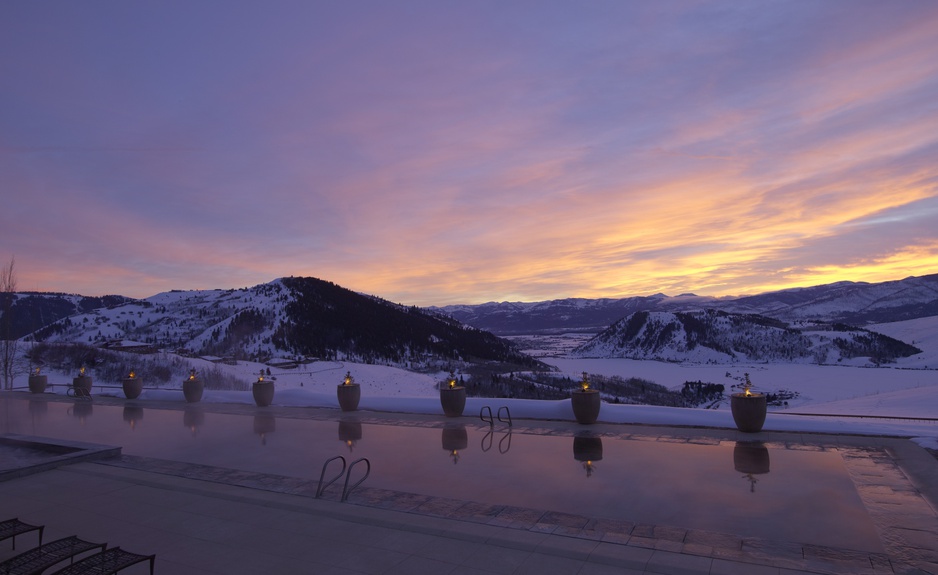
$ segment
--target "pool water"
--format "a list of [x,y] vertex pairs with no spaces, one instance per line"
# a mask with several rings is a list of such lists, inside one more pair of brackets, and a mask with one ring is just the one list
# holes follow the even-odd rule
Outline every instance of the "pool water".
[[792,449],[782,445],[699,438],[691,442],[661,441],[657,436],[603,437],[572,427],[574,435],[555,433],[547,435],[484,425],[473,419],[441,420],[435,427],[379,424],[358,421],[355,415],[336,412],[333,420],[279,417],[260,411],[250,416],[208,412],[200,406],[186,406],[184,410],[71,402],[41,401],[2,398],[3,432],[121,446],[124,454],[318,480],[324,460],[342,454],[349,460],[367,457],[372,469],[365,486],[426,495],[568,513],[584,516],[688,528],[874,552],[884,550],[878,533],[846,467],[842,450],[822,447]]

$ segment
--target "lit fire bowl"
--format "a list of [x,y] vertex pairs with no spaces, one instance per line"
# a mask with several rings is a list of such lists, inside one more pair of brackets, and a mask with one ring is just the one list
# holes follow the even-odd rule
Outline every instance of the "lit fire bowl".
[[73,378],[73,389],[76,397],[91,397],[92,385],[93,382],[91,376],[85,375],[80,375]]
[[346,443],[351,448],[354,444],[356,442],[362,439],[363,435],[363,430],[361,422],[357,421],[340,420],[338,424],[338,436],[339,440]]
[[765,395],[760,393],[754,393],[747,395],[744,393],[734,393],[731,397],[731,409],[734,421],[739,431],[747,433],[757,433],[761,430],[765,421],[767,408],[767,399]]
[[574,460],[581,462],[593,462],[602,460],[603,454],[603,445],[601,437],[585,436],[574,436],[573,447]]
[[446,417],[460,417],[463,413],[465,407],[467,394],[465,386],[454,386],[452,387],[442,387],[440,390],[440,399],[442,408]]
[[185,399],[187,403],[196,403],[200,401],[202,397],[204,388],[203,382],[198,377],[191,377],[183,381],[183,391]]
[[348,384],[345,383],[337,385],[337,397],[339,405],[342,411],[353,411],[357,410],[360,401],[361,393],[361,389],[359,384],[351,383]]
[[741,442],[737,441],[734,447],[733,460],[734,458],[734,469],[738,472],[746,474],[766,474],[770,472],[770,455],[767,447],[762,442]]
[[135,399],[140,396],[142,389],[142,379],[138,377],[127,377],[122,380],[122,386],[126,399]]
[[262,407],[269,406],[272,402],[274,396],[275,388],[273,381],[258,380],[253,383],[252,390],[254,399],[257,406]]
[[28,380],[28,386],[31,393],[38,394],[43,393],[47,387],[47,375],[30,374]]
[[581,424],[590,424],[595,423],[598,418],[601,406],[601,399],[599,391],[591,389],[585,390],[577,390],[572,392],[571,397],[572,409],[577,422]]
[[455,423],[448,423],[442,430],[441,440],[443,449],[450,452],[464,451],[468,446],[468,433],[465,425],[459,424]]

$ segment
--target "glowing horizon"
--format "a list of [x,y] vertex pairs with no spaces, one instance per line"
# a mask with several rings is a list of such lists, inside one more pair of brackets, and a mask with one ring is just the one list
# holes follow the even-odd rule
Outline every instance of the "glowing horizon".
[[0,3],[0,193],[0,262],[15,256],[19,290],[146,297],[174,289],[224,289],[254,286],[285,276],[312,276],[395,302],[418,306],[687,293],[734,296],[844,281],[880,282],[938,273],[938,4],[833,0],[825,3],[629,3],[585,6],[559,2],[448,5],[419,1],[329,5],[239,1],[116,5],[95,0],[80,4],[54,0],[50,3]]

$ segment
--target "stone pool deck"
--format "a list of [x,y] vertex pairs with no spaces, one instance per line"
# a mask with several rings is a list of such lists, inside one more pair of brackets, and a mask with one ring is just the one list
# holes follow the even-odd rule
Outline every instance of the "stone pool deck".
[[[740,434],[734,430],[601,424],[589,428],[604,437],[640,437],[647,441],[704,442],[755,439],[791,449],[842,449],[847,468],[883,540],[886,553],[866,553],[687,529],[677,526],[637,524],[505,506],[497,506],[369,488],[366,483],[341,504],[335,487],[315,499],[316,481],[126,455],[96,462],[80,462],[0,482],[0,520],[12,517],[46,525],[45,540],[72,535],[137,552],[157,554],[156,573],[201,573],[442,574],[465,575],[500,574],[754,574],[792,575],[806,573],[938,573],[938,462],[925,451],[905,439],[782,433]],[[360,421],[386,424],[439,425],[441,417],[359,411]],[[516,420],[516,433],[569,433],[570,422]],[[204,403],[204,409],[237,414],[254,414],[254,406]],[[302,417],[339,419],[337,410],[302,409]],[[271,407],[276,417],[298,417],[297,408]],[[34,545],[33,534],[18,537],[17,550]],[[7,540],[0,545],[0,561],[14,554]],[[182,404],[148,404],[148,408],[182,409]],[[122,404],[121,398],[95,398],[95,402]],[[124,571],[129,575],[148,571],[141,565]]]

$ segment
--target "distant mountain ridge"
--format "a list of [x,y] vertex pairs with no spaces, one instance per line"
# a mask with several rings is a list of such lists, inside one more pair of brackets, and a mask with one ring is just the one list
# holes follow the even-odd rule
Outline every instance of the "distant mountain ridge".
[[[531,369],[546,367],[536,360],[515,350],[508,342],[484,331],[461,324],[446,315],[413,307],[409,308],[357,293],[320,279],[289,277],[250,288],[218,290],[170,291],[142,300],[117,299],[109,300],[113,305],[71,314],[57,319],[32,332],[26,339],[37,342],[72,342],[126,348],[126,342],[144,343],[147,348],[183,352],[195,355],[260,360],[281,357],[353,358],[364,363],[383,363],[416,368],[455,362],[501,362]],[[31,299],[28,306],[20,307],[21,298],[12,307],[14,313],[36,310],[37,302]],[[59,295],[50,296],[50,309],[60,307]]]
[[475,305],[453,305],[436,308],[467,324],[500,335],[577,332],[599,332],[633,313],[654,311],[683,312],[710,309],[739,314],[756,314],[789,322],[805,320],[861,326],[869,324],[904,320],[938,315],[938,274],[879,283],[843,282],[805,288],[797,288],[748,296],[719,298],[686,294],[672,297],[661,294],[615,299],[584,299],[572,298],[531,303],[511,302],[492,302]]
[[839,363],[865,357],[875,364],[918,353],[914,346],[861,329],[863,325],[938,315],[938,274],[875,284],[846,282],[733,298],[717,298],[684,294],[672,297],[663,294],[616,299],[566,299],[531,303],[509,302],[421,309],[393,304],[376,297],[362,295],[317,278],[285,278],[251,288],[165,292],[140,301],[113,295],[95,298],[64,294],[0,294],[11,299],[12,326],[33,341],[119,345],[123,339],[141,343],[151,349],[182,351],[190,354],[255,359],[278,357],[348,357],[418,369],[451,361],[510,363],[526,369],[545,367],[495,335],[583,332],[599,334],[574,352],[578,356],[717,362],[746,360]]

